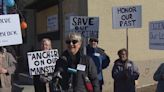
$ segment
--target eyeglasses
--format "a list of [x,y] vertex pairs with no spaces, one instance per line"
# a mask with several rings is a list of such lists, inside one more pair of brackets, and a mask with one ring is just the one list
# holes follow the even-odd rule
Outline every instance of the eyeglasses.
[[71,44],[71,43],[75,44],[79,41],[77,40],[66,40],[65,43],[67,44]]

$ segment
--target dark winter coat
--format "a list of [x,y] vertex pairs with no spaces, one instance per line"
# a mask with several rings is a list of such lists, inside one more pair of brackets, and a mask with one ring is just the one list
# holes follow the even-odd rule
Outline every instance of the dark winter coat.
[[97,68],[98,76],[100,84],[101,85],[105,84],[104,83],[103,77],[103,73],[102,70],[108,67],[110,62],[109,56],[105,53],[103,49],[99,48],[100,47],[94,48],[90,47],[90,45],[87,45],[86,49],[87,47],[87,55],[89,55],[93,60]]
[[[135,92],[135,79],[136,81],[139,77],[139,74],[138,69],[134,64],[133,62],[129,60],[130,61],[126,61],[126,63],[121,61],[120,59],[119,59],[115,61],[112,71],[112,76],[114,80],[114,92]],[[129,64],[129,68],[128,66],[126,69],[125,64]]]
[[[64,90],[68,90],[69,88],[70,81],[73,87],[73,91],[70,92],[87,92],[85,85],[84,79],[83,76],[88,76],[93,86],[94,92],[100,92],[98,80],[97,74],[96,67],[94,63],[90,57],[86,56],[79,52],[76,55],[76,62],[73,62],[70,55],[69,55],[68,51],[64,51],[62,55],[57,61],[55,70],[57,71],[62,69],[63,70],[61,74],[62,76],[62,80],[60,81],[61,85]],[[79,65],[81,65],[86,66],[85,70],[78,70],[77,67]],[[78,72],[74,73],[68,72],[68,68],[76,69],[77,71]],[[71,80],[71,78],[72,74],[73,76]]]
[[[159,67],[155,73],[153,78],[154,78],[155,81],[158,81],[157,89],[156,92],[164,92],[164,78],[161,78],[164,77],[164,64],[163,62]],[[163,75],[163,76],[162,76],[162,75]]]

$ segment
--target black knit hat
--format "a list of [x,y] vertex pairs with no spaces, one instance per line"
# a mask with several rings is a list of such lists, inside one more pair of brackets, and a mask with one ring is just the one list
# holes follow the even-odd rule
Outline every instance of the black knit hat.
[[88,40],[91,42],[93,41],[98,42],[98,38],[93,37]]

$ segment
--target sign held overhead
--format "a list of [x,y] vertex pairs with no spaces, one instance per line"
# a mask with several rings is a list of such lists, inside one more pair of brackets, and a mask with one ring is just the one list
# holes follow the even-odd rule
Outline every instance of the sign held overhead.
[[113,28],[114,29],[129,28],[141,28],[141,6],[139,5],[137,6],[129,6],[117,7],[113,7],[112,10]]
[[4,46],[13,45],[22,44],[22,36],[21,32],[20,23],[19,15],[17,14],[9,14],[7,15],[0,15],[0,46]]
[[94,17],[80,16],[71,16],[70,19],[70,32],[77,32],[83,34],[81,35],[87,38],[90,37],[94,37],[98,38],[99,23],[99,17]]

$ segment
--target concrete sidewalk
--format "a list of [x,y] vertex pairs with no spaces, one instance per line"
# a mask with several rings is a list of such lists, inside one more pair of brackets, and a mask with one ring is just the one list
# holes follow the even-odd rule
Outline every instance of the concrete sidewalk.
[[19,73],[16,77],[16,79],[14,80],[12,92],[34,92],[34,89],[32,77],[27,74],[21,73]]

